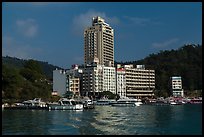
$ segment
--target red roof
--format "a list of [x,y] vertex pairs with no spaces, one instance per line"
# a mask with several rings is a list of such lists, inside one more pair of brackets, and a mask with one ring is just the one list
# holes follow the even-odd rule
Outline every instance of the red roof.
[[117,68],[117,71],[125,71],[125,69],[123,68]]

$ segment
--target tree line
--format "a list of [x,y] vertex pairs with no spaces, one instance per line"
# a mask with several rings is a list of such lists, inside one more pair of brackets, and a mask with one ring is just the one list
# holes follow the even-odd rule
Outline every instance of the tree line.
[[35,98],[37,97],[41,98],[45,100],[50,100],[54,97],[51,96],[52,88],[52,81],[50,81],[48,77],[44,74],[41,66],[38,61],[32,60],[33,59],[25,61],[23,67],[18,68],[20,67],[11,66],[7,64],[3,63],[2,66],[2,102],[7,102],[14,103],[12,102],[22,101]]

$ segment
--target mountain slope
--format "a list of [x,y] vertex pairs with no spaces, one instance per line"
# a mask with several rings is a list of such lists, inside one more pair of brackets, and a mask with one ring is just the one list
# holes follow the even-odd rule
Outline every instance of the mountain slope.
[[[13,57],[5,56],[7,57],[2,57],[2,63],[10,67],[15,67],[21,69],[19,68],[24,68],[22,67],[26,64],[24,63],[28,60],[20,59]],[[52,79],[53,71],[54,70],[57,68],[59,69],[63,69],[59,67],[54,65],[48,64],[48,62],[38,61],[36,60],[41,66],[44,74],[50,79]]]

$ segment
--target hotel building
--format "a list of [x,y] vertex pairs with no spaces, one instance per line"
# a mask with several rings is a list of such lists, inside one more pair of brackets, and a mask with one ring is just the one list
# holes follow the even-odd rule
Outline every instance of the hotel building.
[[140,98],[147,97],[151,97],[155,94],[153,94],[153,90],[155,89],[155,71],[153,70],[145,69],[145,66],[143,65],[137,65],[135,69],[132,64],[128,65],[124,65],[125,72],[126,86],[126,95],[127,97]]
[[103,18],[96,16],[98,17],[93,17],[92,22],[92,26],[85,29],[84,34],[84,57],[85,65],[93,63],[95,59],[98,59],[100,65],[111,66],[113,67],[114,65],[114,30],[109,26],[111,25],[107,24]]

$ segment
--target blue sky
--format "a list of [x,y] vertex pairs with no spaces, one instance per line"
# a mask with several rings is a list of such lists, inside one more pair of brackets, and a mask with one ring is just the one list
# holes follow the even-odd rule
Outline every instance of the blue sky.
[[2,55],[5,56],[7,55],[24,59],[34,59],[42,61],[46,61],[51,64],[66,68],[70,68],[72,64],[84,64],[84,45],[83,32],[84,28],[91,25],[92,16],[102,16],[109,25],[114,29],[114,56],[116,61],[131,61],[143,59],[150,54],[159,52],[162,50],[166,50],[177,49],[185,44],[193,43],[194,44],[202,44],[202,2],[118,2],[47,2],[4,2],[2,5]]

